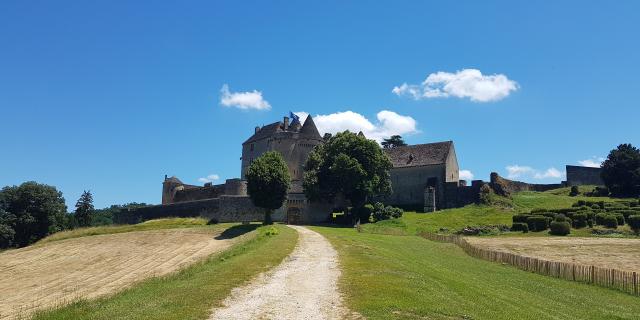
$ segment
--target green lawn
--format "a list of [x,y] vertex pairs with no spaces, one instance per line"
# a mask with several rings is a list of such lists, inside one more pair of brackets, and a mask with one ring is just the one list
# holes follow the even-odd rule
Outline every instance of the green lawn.
[[[291,228],[281,225],[270,227],[259,227],[252,238],[246,242],[237,245],[225,252],[211,257],[206,261],[187,268],[173,275],[147,280],[113,296],[87,301],[80,301],[61,308],[38,313],[33,319],[90,319],[94,320],[135,319],[206,319],[212,307],[219,305],[230,292],[232,288],[240,286],[258,274],[278,265],[293,249],[297,241],[297,233]],[[254,229],[256,225],[242,226],[236,225],[236,229],[241,228]],[[276,235],[267,235],[274,229],[278,230]]]
[[470,257],[453,244],[432,242],[416,236],[398,236],[364,233],[359,233],[352,228],[313,227],[313,229],[326,236],[338,251],[343,272],[340,284],[348,306],[370,319],[640,319],[640,299],[617,291],[525,272],[514,268]]

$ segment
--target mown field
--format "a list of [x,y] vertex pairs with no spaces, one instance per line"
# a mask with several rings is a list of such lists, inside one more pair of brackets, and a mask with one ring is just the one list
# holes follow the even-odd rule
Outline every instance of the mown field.
[[[73,295],[74,303],[65,299],[53,301],[56,306],[46,305],[50,309],[37,311],[33,319],[206,319],[212,307],[216,306],[230,293],[231,289],[278,264],[292,251],[297,239],[297,232],[285,226],[262,227],[256,224],[249,225],[225,224],[206,226],[202,221],[190,219],[164,219],[137,225],[94,228],[73,231],[64,235],[64,239],[46,240],[37,246],[28,247],[29,250],[42,250],[50,253],[52,245],[67,251],[98,240],[92,247],[116,248],[103,254],[88,254],[95,259],[103,257],[105,261],[88,261],[88,266],[68,266],[68,270],[59,276],[63,279],[73,276],[79,276],[87,270],[93,270],[94,275],[83,277],[74,290],[93,288],[92,283],[108,281],[104,286],[109,287],[112,282],[108,280],[119,275],[139,274],[128,270],[129,266],[143,266],[139,270],[145,271],[142,278],[147,278],[124,290],[120,286],[105,296],[91,299],[94,295],[83,293]],[[190,262],[179,256],[165,257],[154,251],[146,254],[153,259],[145,262],[141,257],[131,257],[131,252],[145,251],[144,243],[147,235],[161,236],[166,233],[178,235],[207,234],[205,239],[196,239],[193,247],[184,247],[179,250],[170,250],[175,244],[184,242],[181,237],[167,238],[165,242],[160,238],[154,238],[162,252],[176,252],[181,255],[197,252],[201,258],[196,263]],[[222,252],[212,252],[196,248],[212,241],[229,242]],[[164,273],[154,272],[152,267],[156,264],[162,267],[178,264],[176,268]],[[35,294],[40,297],[57,294],[59,290],[48,290],[36,286],[36,290],[44,291]],[[20,314],[4,315],[0,317],[28,317],[32,310],[26,310]],[[103,239],[112,239],[114,243],[120,243],[123,247],[119,249],[104,243]],[[113,267],[124,269],[120,272],[104,268],[110,263],[117,263]],[[65,264],[53,261],[51,267],[65,269]],[[23,300],[26,309],[33,306],[27,300]],[[61,257],[78,255],[65,253],[57,255]],[[128,261],[118,263],[119,257],[125,257]],[[42,277],[35,275],[32,280],[40,281]],[[4,253],[14,253],[16,249]],[[25,289],[19,293],[24,296]],[[16,296],[8,291],[9,296]],[[87,235],[102,234],[97,236]]]
[[637,319],[640,312],[640,299],[617,291],[525,272],[514,268],[473,258],[467,255],[459,248],[452,244],[432,242],[417,236],[399,236],[382,234],[360,233],[352,228],[314,227],[313,229],[326,236],[339,252],[343,275],[340,283],[348,306],[369,319]]

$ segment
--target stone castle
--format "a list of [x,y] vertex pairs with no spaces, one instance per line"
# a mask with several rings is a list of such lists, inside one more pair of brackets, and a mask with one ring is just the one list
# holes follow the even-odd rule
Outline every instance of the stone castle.
[[[302,125],[296,117],[290,122],[288,117],[268,125],[255,128],[254,132],[242,145],[240,178],[226,180],[224,184],[215,185],[210,182],[200,186],[186,184],[175,177],[165,177],[162,190],[162,204],[136,209],[132,216],[139,220],[170,216],[203,216],[222,222],[249,221],[262,221],[263,210],[254,206],[247,193],[247,186],[244,178],[248,168],[254,160],[267,151],[277,151],[283,156],[292,178],[291,187],[284,205],[273,214],[274,221],[281,221],[293,224],[326,222],[335,204],[310,202],[304,195],[302,184],[304,165],[311,150],[324,142],[311,116],[308,116]],[[568,185],[599,182],[595,177],[600,175],[597,169],[567,166],[568,181],[561,184],[539,185],[507,180],[492,172],[490,183],[475,179],[468,187],[465,180],[459,180],[459,170],[456,152],[453,141],[440,142],[396,147],[384,150],[394,165],[390,171],[393,194],[376,200],[409,210],[428,212],[446,208],[460,207],[478,201],[480,187],[485,184],[492,186],[499,185],[512,191],[529,190],[541,191]]]

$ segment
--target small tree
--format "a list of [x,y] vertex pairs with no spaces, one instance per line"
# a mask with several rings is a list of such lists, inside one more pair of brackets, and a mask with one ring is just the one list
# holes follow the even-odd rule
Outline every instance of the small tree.
[[625,196],[634,197],[640,195],[640,150],[634,147],[630,144],[622,144],[610,152],[607,158],[602,165],[602,178],[612,195],[617,196]]
[[271,213],[276,209],[281,207],[286,199],[291,180],[287,166],[283,158],[280,153],[273,151],[265,153],[253,161],[246,174],[248,192],[251,199],[255,206],[265,209],[264,225],[272,224]]
[[[341,196],[350,201],[352,207],[358,209],[375,196],[390,194],[391,190],[391,184],[389,172],[392,166],[391,161],[375,141],[366,139],[363,135],[345,131],[330,138],[325,144],[316,146],[310,154],[305,166],[305,172],[303,185],[305,194],[310,200],[321,200],[333,202],[336,197]],[[351,211],[346,213],[351,215]]]
[[388,149],[397,147],[401,146],[405,146],[407,145],[404,141],[400,135],[393,135],[389,138],[383,139],[383,142],[381,142],[383,148]]
[[81,196],[78,200],[75,206],[76,207],[75,214],[76,219],[79,226],[84,227],[91,225],[91,218],[93,211],[94,213],[93,198],[91,192],[85,190]]

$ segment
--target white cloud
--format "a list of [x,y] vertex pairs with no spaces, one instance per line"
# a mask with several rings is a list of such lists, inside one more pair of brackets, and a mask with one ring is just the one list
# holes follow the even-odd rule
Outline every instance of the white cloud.
[[255,90],[251,92],[230,92],[228,84],[224,84],[220,91],[220,105],[227,107],[233,107],[245,110],[251,109],[262,110],[270,110],[271,106],[268,101],[265,100],[262,95],[262,92]]
[[601,157],[595,157],[595,156],[589,159],[578,161],[578,162],[581,166],[590,167],[600,167],[602,163],[605,159]]
[[556,169],[552,167],[543,172],[537,172],[534,176],[535,179],[558,178],[561,178],[563,175],[563,173]]
[[462,180],[472,180],[474,179],[474,175],[473,174],[470,170],[459,170],[459,179]]
[[[387,138],[393,135],[410,135],[418,132],[416,120],[409,116],[404,116],[388,110],[384,110],[377,113],[377,122],[373,123],[361,114],[351,111],[338,112],[326,115],[315,115],[313,119],[318,129],[321,134],[328,133],[333,134],[347,130],[356,133],[362,131],[367,138],[381,142],[383,138]],[[302,124],[308,115],[306,112],[294,112],[300,117]]]
[[483,75],[480,70],[474,69],[464,69],[454,73],[444,72],[431,73],[421,84],[409,84],[405,83],[392,89],[392,92],[399,96],[408,96],[416,100],[432,98],[444,98],[448,97],[467,98],[475,102],[488,102],[501,100],[509,95],[512,91],[516,91],[519,87],[515,81],[508,79],[505,74]]
[[529,166],[512,165],[506,167],[507,173],[507,178],[511,179],[526,178],[531,178],[541,180],[541,179],[558,178],[563,178],[565,174],[557,169],[553,167],[547,169],[543,171],[538,170],[533,168]]
[[199,178],[198,181],[202,183],[211,183],[215,181],[220,179],[219,175],[215,174],[210,174],[212,175],[207,175],[209,176]]

